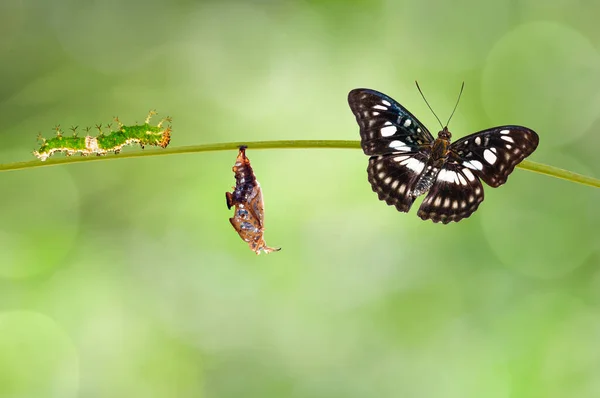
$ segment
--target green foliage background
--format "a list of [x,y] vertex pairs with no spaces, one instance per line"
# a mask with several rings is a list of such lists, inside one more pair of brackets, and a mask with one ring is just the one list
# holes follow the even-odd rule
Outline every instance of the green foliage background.
[[[235,151],[79,164],[0,173],[0,397],[304,397],[583,398],[600,396],[600,211],[599,190],[519,170],[499,189],[486,188],[486,200],[472,218],[446,226],[421,221],[415,213],[401,214],[377,200],[366,179],[367,158],[358,150],[312,150],[247,151],[266,195],[267,242],[282,252],[255,257],[230,226],[224,193],[232,187]],[[589,175],[600,176],[600,29],[597,22],[600,3],[555,1],[236,1],[53,1],[3,0],[0,4],[0,121],[0,162],[31,160],[39,130],[49,137],[54,126],[107,124],[117,114],[125,124],[143,120],[150,108],[174,117],[172,146],[218,142],[278,139],[358,139],[358,128],[346,102],[347,91],[360,86],[384,91],[404,104],[435,132],[437,124],[412,83],[417,79],[442,120],[450,113],[463,79],[467,86],[450,128],[456,137],[499,124],[523,124],[539,132],[541,145],[530,159]]]

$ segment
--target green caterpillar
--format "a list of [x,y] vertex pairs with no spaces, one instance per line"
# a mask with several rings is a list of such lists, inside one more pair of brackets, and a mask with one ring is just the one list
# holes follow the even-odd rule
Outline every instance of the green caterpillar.
[[[64,136],[58,125],[55,129],[57,133],[56,136],[48,139],[38,136],[38,139],[42,141],[40,149],[32,153],[42,161],[44,161],[57,152],[63,152],[68,156],[79,153],[83,156],[87,156],[93,154],[100,156],[105,155],[109,152],[119,153],[124,146],[128,145],[139,144],[143,148],[147,145],[165,148],[169,144],[172,130],[170,125],[165,127],[162,126],[164,122],[172,123],[172,119],[169,117],[163,118],[155,127],[149,124],[152,116],[158,114],[154,111],[150,111],[143,125],[124,126],[116,116],[115,120],[120,128],[116,131],[111,131],[107,134],[103,133],[101,124],[96,126],[99,132],[98,136],[94,137],[89,135],[83,137],[79,137],[76,132],[77,127],[70,128],[73,132],[73,136]],[[111,126],[109,123],[108,127],[110,131]]]

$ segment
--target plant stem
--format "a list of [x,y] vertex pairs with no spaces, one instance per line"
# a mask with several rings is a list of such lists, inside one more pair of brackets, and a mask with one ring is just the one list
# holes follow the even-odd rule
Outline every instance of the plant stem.
[[[360,141],[340,140],[280,140],[278,141],[235,142],[173,147],[160,150],[152,150],[124,153],[113,155],[89,157],[51,158],[43,162],[37,159],[31,161],[0,164],[0,171],[20,170],[66,164],[140,157],[159,156],[178,154],[208,152],[231,150],[237,150],[240,145],[245,145],[250,149],[308,149],[312,148],[333,149],[360,149]],[[594,187],[600,188],[600,180],[595,178],[586,176],[555,167],[530,161],[524,160],[517,167],[526,170]]]

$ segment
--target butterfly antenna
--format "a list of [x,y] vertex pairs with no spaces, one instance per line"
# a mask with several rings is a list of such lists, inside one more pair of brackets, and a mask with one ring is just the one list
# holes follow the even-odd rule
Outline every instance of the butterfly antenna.
[[455,106],[449,118],[447,123],[446,124],[447,127],[456,110],[460,99],[464,88],[464,81],[463,81]]
[[444,128],[439,118],[435,113],[430,105],[426,99],[417,81],[415,80],[416,85],[422,97],[431,111],[434,115],[438,121],[443,130]]

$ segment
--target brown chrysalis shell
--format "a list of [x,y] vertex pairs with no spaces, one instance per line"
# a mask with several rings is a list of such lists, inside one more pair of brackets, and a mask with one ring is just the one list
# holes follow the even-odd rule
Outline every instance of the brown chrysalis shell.
[[260,254],[261,250],[267,253],[280,250],[280,248],[269,248],[264,240],[264,204],[260,185],[255,176],[249,160],[245,155],[246,146],[241,146],[235,164],[232,169],[235,175],[236,183],[233,192],[226,192],[226,199],[228,208],[230,209],[235,206],[235,212],[233,217],[229,219],[230,222],[239,235],[257,255]]

